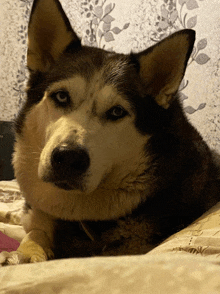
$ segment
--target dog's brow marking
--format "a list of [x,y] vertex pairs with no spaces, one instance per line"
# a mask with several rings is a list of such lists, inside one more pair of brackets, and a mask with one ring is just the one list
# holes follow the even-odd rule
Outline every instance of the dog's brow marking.
[[103,86],[105,87],[101,88],[97,94],[96,100],[94,102],[94,109],[96,114],[100,114],[101,112],[106,111],[106,110],[114,105],[116,99],[117,93],[113,88],[112,86]]
[[82,76],[78,75],[77,75],[70,78],[62,80],[58,82],[53,83],[48,89],[49,91],[53,91],[60,87],[63,87],[72,88],[76,90],[81,92],[85,91],[86,86],[86,82],[84,78]]
[[113,85],[107,85],[103,84],[103,81],[97,76],[95,76],[88,90],[89,93],[85,94],[92,103],[91,108],[91,114],[94,116],[98,116],[104,112],[108,110],[108,109],[116,104],[124,104],[124,107],[126,102],[121,97]]
[[80,75],[76,75],[71,78],[57,82],[53,83],[47,90],[47,91],[49,95],[53,92],[63,89],[69,90],[68,91],[70,95],[74,101],[73,101],[76,107],[78,106],[84,101],[85,97],[86,87],[87,83],[85,79],[81,76]]
[[116,88],[112,85],[104,85],[102,89],[101,88],[94,103],[94,107],[93,111],[94,109],[97,115],[98,114],[104,111],[106,111],[110,108],[117,105],[121,105],[122,106],[128,110],[131,110],[131,107],[129,103],[118,93]]

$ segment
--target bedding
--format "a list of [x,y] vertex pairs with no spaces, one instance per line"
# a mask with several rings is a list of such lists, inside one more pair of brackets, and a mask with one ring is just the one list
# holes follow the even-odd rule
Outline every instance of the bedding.
[[[88,293],[92,294],[125,293],[149,293],[153,294],[160,293],[194,293],[205,294],[209,293],[216,294],[220,292],[220,202],[188,227],[170,237],[157,247],[147,254],[138,256],[108,257],[75,258],[56,260],[33,264],[20,265],[0,268],[0,293],[67,293],[81,294]],[[11,251],[15,250],[25,233],[21,226],[22,208],[24,201],[16,181],[0,181],[0,246],[4,241],[6,236],[11,242],[5,241],[4,254]]]

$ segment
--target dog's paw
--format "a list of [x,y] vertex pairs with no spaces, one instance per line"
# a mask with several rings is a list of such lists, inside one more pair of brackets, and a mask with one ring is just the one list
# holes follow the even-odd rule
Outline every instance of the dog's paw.
[[42,249],[41,252],[37,252],[32,254],[25,254],[18,251],[16,251],[8,252],[4,251],[0,253],[0,266],[10,265],[14,265],[28,263],[33,263],[42,262],[53,258],[53,253],[52,251],[45,253]]
[[10,265],[15,265],[19,264],[26,263],[30,262],[28,257],[17,251],[8,252],[4,251],[0,253],[0,264],[1,266]]
[[53,259],[54,257],[52,250],[48,248],[44,250],[41,246],[32,241],[28,240],[30,241],[24,243],[19,247],[17,251],[8,252],[4,251],[0,253],[0,266],[10,265],[14,265],[28,263],[32,263],[41,262],[45,261],[49,259]]

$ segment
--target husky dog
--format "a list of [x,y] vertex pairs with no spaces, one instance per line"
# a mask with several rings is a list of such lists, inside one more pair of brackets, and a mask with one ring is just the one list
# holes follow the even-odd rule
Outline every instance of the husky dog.
[[15,124],[16,140],[13,159],[15,174],[26,201],[23,219],[23,225],[27,234],[17,251],[7,255],[3,263],[11,264],[43,261],[52,258],[104,255],[139,254],[146,253],[171,234],[187,225],[220,200],[219,160],[217,155],[211,151],[196,130],[187,120],[178,97],[178,89],[184,74],[194,44],[195,34],[193,30],[182,30],[140,53],[124,55],[84,46],[72,28],[58,0],[35,0],[33,6],[29,24],[27,62],[30,74],[27,90],[27,100],[18,116]]

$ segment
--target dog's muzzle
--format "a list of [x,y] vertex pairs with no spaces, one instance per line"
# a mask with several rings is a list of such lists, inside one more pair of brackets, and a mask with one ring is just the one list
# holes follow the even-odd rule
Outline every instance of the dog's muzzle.
[[51,174],[49,177],[49,182],[51,182],[60,188],[67,190],[78,189],[83,190],[83,180],[85,172],[87,171],[90,165],[90,158],[87,149],[81,146],[70,146],[67,144],[61,144],[55,148],[52,152],[51,157]]

